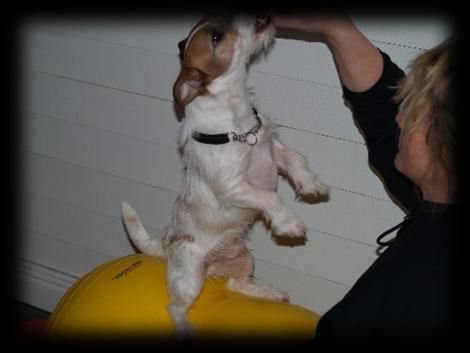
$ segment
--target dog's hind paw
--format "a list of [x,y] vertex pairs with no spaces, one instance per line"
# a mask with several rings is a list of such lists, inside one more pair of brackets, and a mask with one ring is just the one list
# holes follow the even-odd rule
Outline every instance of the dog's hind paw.
[[270,286],[232,279],[227,282],[227,287],[231,290],[255,297],[270,300],[282,302],[289,302],[289,295],[285,292],[279,290]]
[[274,288],[271,288],[270,295],[266,297],[266,299],[270,299],[276,301],[287,303],[290,301],[289,296],[286,292],[281,291]]
[[192,326],[188,325],[176,325],[175,328],[175,339],[182,342],[189,341],[195,338],[196,334],[195,330]]

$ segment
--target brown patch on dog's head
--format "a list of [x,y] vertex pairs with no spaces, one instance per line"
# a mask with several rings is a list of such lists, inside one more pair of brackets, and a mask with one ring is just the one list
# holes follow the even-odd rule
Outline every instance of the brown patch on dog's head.
[[238,34],[233,30],[231,17],[206,18],[200,21],[191,32],[187,39],[178,44],[182,61],[182,68],[173,88],[173,95],[177,104],[184,106],[188,104],[197,97],[207,93],[206,87],[216,78],[224,74],[231,64],[234,51],[234,44],[237,38]]

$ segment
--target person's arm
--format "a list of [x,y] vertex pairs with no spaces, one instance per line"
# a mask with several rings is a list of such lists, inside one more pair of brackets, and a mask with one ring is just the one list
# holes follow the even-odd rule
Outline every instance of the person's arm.
[[379,51],[357,28],[348,16],[318,15],[284,15],[275,14],[271,17],[275,26],[325,35],[329,42],[343,87],[344,98],[350,103],[355,119],[362,131],[367,144],[369,160],[371,164],[380,174],[384,183],[395,198],[408,210],[415,208],[418,202],[418,197],[410,180],[397,171],[394,166],[394,159],[398,149],[398,136],[399,128],[395,120],[398,109],[397,105],[392,99],[396,92],[397,85],[400,79],[404,77],[403,71],[391,61],[388,55]]
[[378,50],[357,28],[349,17],[341,15],[314,15],[310,14],[293,16],[280,14],[272,14],[273,23],[276,27],[280,27],[299,30],[312,33],[321,33],[328,39],[342,84],[351,91],[356,92],[362,92],[368,90],[379,78],[383,69],[383,63],[382,56]]

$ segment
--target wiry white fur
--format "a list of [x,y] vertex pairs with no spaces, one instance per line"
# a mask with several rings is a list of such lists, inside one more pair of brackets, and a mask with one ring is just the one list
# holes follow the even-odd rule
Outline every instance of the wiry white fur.
[[177,334],[184,335],[192,332],[186,313],[199,294],[207,275],[228,275],[227,288],[258,297],[287,301],[288,295],[271,287],[254,284],[250,279],[253,269],[253,261],[243,239],[259,213],[263,214],[276,234],[288,236],[305,236],[306,227],[291,211],[284,207],[276,191],[279,170],[290,177],[298,193],[306,195],[326,195],[329,189],[309,170],[306,159],[298,153],[290,150],[279,141],[275,127],[266,117],[261,116],[263,127],[258,136],[258,143],[254,146],[237,142],[217,146],[199,143],[190,137],[195,130],[207,134],[213,134],[231,131],[243,134],[256,124],[252,111],[252,98],[246,84],[247,65],[253,56],[264,50],[274,39],[274,29],[271,25],[263,33],[254,33],[254,18],[241,18],[235,24],[238,34],[230,67],[207,87],[208,93],[193,100],[185,109],[185,116],[179,133],[178,142],[181,149],[185,170],[181,191],[175,202],[171,225],[166,232],[163,240],[150,240],[135,212],[128,204],[123,204],[123,218],[129,234],[135,245],[145,253],[161,257],[166,256],[168,260],[167,280],[171,302],[168,308],[176,326]]
[[162,258],[166,257],[161,238],[150,237],[146,231],[139,217],[135,211],[130,205],[125,202],[122,202],[122,215],[127,232],[131,235],[132,240],[136,247],[145,254],[156,257]]

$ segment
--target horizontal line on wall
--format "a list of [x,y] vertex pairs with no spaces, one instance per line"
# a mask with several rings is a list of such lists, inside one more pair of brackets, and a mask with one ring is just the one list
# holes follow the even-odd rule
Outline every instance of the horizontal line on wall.
[[[60,238],[51,234],[45,233],[29,227],[25,227],[25,232],[30,231],[42,237],[49,238],[54,240],[74,247],[78,247],[87,251],[107,257],[111,260],[112,256],[95,249],[84,246],[78,243],[72,242],[62,238]],[[42,197],[46,198],[69,205],[98,214],[98,215],[110,217],[118,219],[117,217],[114,217],[101,212],[94,211],[73,203],[68,202],[61,200],[56,199],[36,192],[31,192],[31,193],[42,196]]]
[[[70,207],[74,207],[100,216],[101,217],[106,217],[111,219],[116,220],[120,223],[122,222],[121,214],[118,212],[118,216],[86,207],[79,204],[54,197],[44,194],[40,192],[32,191],[28,190],[28,193],[34,195],[56,202],[61,203]],[[151,237],[153,233],[150,231],[158,231],[159,233],[163,233],[165,229],[157,229],[149,225],[145,225],[146,229]],[[85,248],[79,244],[79,246],[85,249],[90,250],[101,255],[109,256],[109,255],[93,249],[91,248]],[[52,236],[50,237],[61,241],[67,244],[77,245],[74,243],[68,242],[61,238],[56,238]],[[49,236],[34,229],[30,229],[33,231],[43,235]]]
[[[162,50],[156,50],[138,46],[134,46],[120,42],[116,42],[108,40],[90,37],[73,33],[54,30],[34,25],[30,28],[46,32],[51,33],[59,35],[72,37],[82,39],[103,43],[115,45],[144,51],[152,53],[170,55],[176,57],[178,56],[177,53],[170,52]],[[176,43],[175,46],[176,48]]]
[[324,231],[314,228],[308,228],[311,230],[315,232],[316,233],[322,234],[323,236],[339,238],[346,241],[352,242],[358,244],[364,245],[369,247],[376,248],[379,246],[377,245],[366,242],[356,240],[339,235],[329,232]]
[[[28,191],[29,194],[46,199],[72,207],[91,213],[95,214],[101,217],[109,218],[118,222],[122,222],[121,214],[119,212],[118,216],[109,214],[108,213],[92,209],[73,202],[67,201],[38,192],[34,191]],[[92,248],[86,248],[79,244],[68,241],[62,238],[58,238],[52,235],[44,233],[35,229],[26,227],[25,229],[30,229],[30,230],[43,236],[46,236],[70,245],[76,245],[84,249],[89,250],[95,253],[102,255],[109,256],[109,255],[99,251]],[[152,227],[148,225],[144,225],[147,230],[156,230],[162,234],[163,230],[159,230]]]
[[99,83],[79,79],[72,77],[48,72],[41,70],[34,69],[30,71],[62,79],[91,85],[99,87],[126,93],[154,99],[161,101],[172,103],[174,102],[173,100],[159,97],[148,94],[143,93],[129,90]]
[[[147,139],[133,136],[110,130],[99,127],[95,127],[95,126],[75,121],[76,120],[63,119],[59,117],[46,114],[39,113],[32,111],[28,110],[24,110],[24,112],[31,115],[35,115],[43,118],[55,120],[94,130],[103,132],[118,136],[124,137],[130,139],[147,143],[151,144],[155,146],[169,149],[177,151],[177,146],[172,146],[162,143]],[[176,135],[175,138],[176,141]]]
[[55,161],[81,168],[112,177],[142,185],[157,189],[164,190],[162,191],[177,192],[174,190],[168,189],[152,184],[126,177],[118,175],[101,170],[93,168],[76,163],[68,161],[63,160],[59,158],[53,157],[24,149],[23,148],[22,152],[28,154]]
[[369,194],[364,193],[351,190],[336,186],[330,184],[329,187],[335,189],[345,192],[361,196],[377,200],[382,201],[389,203],[393,202],[392,201],[388,199],[386,199]]
[[334,136],[327,134],[304,129],[285,125],[281,124],[278,124],[277,126],[288,129],[300,131],[320,136],[346,142],[358,144],[366,146],[365,145],[365,143],[353,140],[340,137]]
[[352,286],[336,281],[320,276],[300,270],[289,267],[287,267],[283,265],[269,261],[263,259],[258,257],[253,257],[257,260],[264,263],[274,266],[279,267],[296,272],[309,277],[316,278],[332,283],[340,285],[349,288]]
[[299,79],[301,78],[292,77],[284,75],[267,72],[262,71],[253,69],[252,72],[260,73],[260,74],[272,76],[290,80],[295,81],[307,83],[313,85],[315,85],[330,88],[337,90],[342,90],[342,88],[338,86],[322,82],[309,80]]

